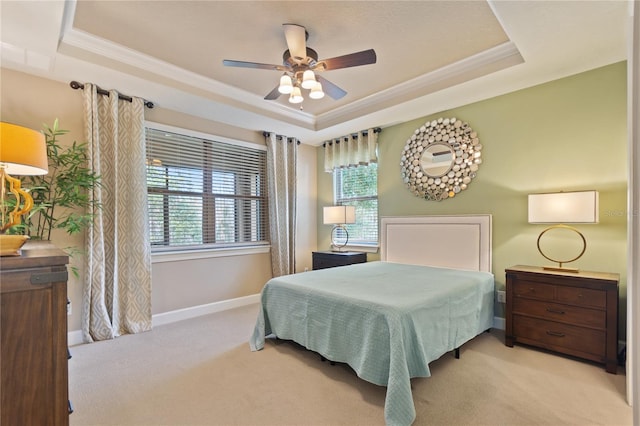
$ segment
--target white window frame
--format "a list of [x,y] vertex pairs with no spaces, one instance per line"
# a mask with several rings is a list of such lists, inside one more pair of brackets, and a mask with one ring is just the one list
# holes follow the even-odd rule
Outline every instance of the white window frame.
[[[270,253],[270,243],[257,243],[239,246],[218,247],[202,246],[168,247],[152,247],[152,263],[158,263],[179,261],[201,259],[233,256],[252,255]],[[227,143],[239,146],[265,151],[267,150],[266,146],[244,141],[197,131],[150,121],[145,122],[145,128],[151,128],[157,130],[180,134],[186,136]]]
[[[378,252],[380,244],[379,225],[380,221],[379,210],[379,205],[378,203],[377,220],[377,241],[368,243],[358,242],[351,242],[351,236],[350,240],[345,247],[353,250],[374,253]],[[338,173],[346,169],[340,168],[336,168],[333,172],[333,182],[334,204],[340,206],[343,200],[338,198]],[[376,193],[375,198],[378,202],[378,192],[376,186]],[[358,217],[356,214],[356,222],[358,221]],[[350,224],[345,226],[349,229]],[[369,199],[374,197],[365,197]],[[366,166],[357,166],[360,167],[368,167]]]

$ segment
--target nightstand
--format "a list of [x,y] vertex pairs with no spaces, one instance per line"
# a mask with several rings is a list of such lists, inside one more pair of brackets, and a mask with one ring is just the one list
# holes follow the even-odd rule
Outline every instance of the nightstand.
[[313,270],[342,266],[366,262],[366,252],[351,252],[347,251],[343,252],[325,251],[320,252],[312,252],[312,264]]
[[577,273],[549,271],[539,267],[519,265],[506,269],[506,321],[505,344],[511,347],[517,342],[605,364],[607,372],[615,374],[617,369],[618,292],[619,274],[583,271]]

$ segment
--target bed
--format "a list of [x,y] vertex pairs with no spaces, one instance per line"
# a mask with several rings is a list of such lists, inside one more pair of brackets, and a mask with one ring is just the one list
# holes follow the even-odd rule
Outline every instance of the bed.
[[386,423],[390,425],[411,425],[415,419],[415,409],[411,392],[410,378],[430,376],[429,363],[446,353],[455,350],[480,333],[491,328],[493,320],[494,278],[491,272],[491,215],[486,215],[387,217],[381,219],[381,260],[278,277],[267,281],[261,295],[261,308],[249,343],[252,351],[263,349],[267,336],[294,341],[329,360],[348,364],[360,378],[387,388],[384,411]]

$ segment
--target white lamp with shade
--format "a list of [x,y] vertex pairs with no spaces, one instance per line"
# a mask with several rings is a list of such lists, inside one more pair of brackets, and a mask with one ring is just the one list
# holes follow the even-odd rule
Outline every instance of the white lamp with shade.
[[[323,208],[323,224],[329,224],[334,225],[331,234],[332,247],[334,247],[336,251],[341,251],[341,249],[347,245],[349,237],[345,224],[351,224],[356,223],[355,214],[355,206],[340,206],[327,206]],[[341,244],[338,237],[338,232],[343,232],[345,236],[344,243]]]
[[[578,191],[574,192],[566,192],[535,194],[528,194],[528,222],[535,224],[554,224],[541,232],[537,241],[538,250],[542,256],[551,261],[558,263],[558,267],[544,267],[544,269],[568,272],[578,272],[578,269],[564,267],[563,264],[572,262],[580,258],[586,250],[586,240],[583,234],[573,227],[565,224],[570,223],[599,223],[599,196],[597,191]],[[578,234],[582,241],[582,247],[580,252],[577,256],[564,260],[552,258],[541,249],[541,239],[544,234],[555,229],[563,229],[572,231]]]

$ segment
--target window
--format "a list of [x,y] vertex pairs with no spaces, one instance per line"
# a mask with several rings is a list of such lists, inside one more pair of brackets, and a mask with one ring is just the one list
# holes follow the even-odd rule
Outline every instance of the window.
[[354,167],[334,169],[334,184],[335,204],[355,206],[356,216],[356,223],[346,225],[349,235],[349,244],[358,245],[378,245],[378,208],[377,185],[377,175],[378,167],[377,163],[370,163],[370,165]]
[[147,184],[151,243],[156,252],[163,248],[178,249],[188,249],[210,247],[223,247],[268,244],[268,219],[266,189],[266,150],[243,143],[223,142],[151,128],[146,128],[147,156]]

